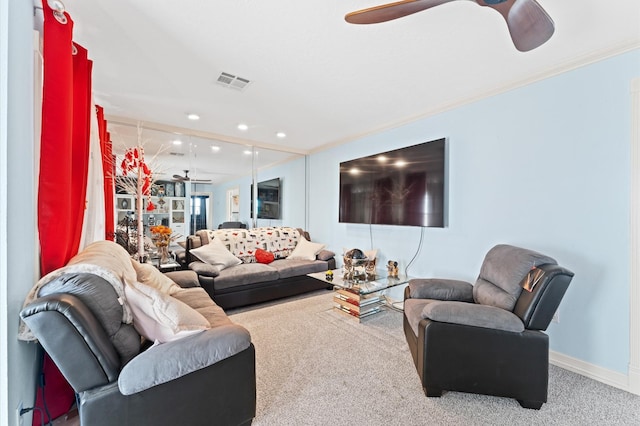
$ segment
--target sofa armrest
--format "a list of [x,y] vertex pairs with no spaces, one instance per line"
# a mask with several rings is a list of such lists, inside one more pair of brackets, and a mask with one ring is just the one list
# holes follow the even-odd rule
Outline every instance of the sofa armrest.
[[426,305],[422,312],[422,317],[436,321],[498,330],[510,332],[520,332],[524,331],[524,325],[520,318],[511,312],[503,309],[491,306],[472,303],[449,301],[435,301]]
[[445,279],[413,279],[409,281],[409,294],[411,298],[443,300],[466,302],[473,302],[473,286],[469,283],[464,281]]
[[194,271],[185,270],[178,271],[166,272],[165,275],[181,287],[183,288],[200,287],[197,275]]
[[194,261],[189,264],[189,269],[193,270],[198,275],[200,275],[214,278],[218,276],[219,272],[218,268],[200,261]]
[[156,344],[131,360],[121,371],[118,380],[118,386],[121,393],[125,395],[131,395],[170,381],[211,365],[234,355],[248,348],[251,342],[250,333],[244,328],[235,324],[230,324],[217,327],[177,340],[161,344]]

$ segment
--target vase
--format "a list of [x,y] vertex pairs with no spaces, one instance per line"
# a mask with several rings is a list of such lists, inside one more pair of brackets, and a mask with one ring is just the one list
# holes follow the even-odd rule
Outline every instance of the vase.
[[160,262],[161,264],[165,264],[169,262],[170,258],[168,248],[168,246],[161,246],[159,249],[160,258]]

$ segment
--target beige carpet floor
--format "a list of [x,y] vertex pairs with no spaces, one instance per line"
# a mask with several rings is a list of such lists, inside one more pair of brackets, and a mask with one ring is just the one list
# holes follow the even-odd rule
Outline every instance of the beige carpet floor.
[[322,290],[310,295],[229,311],[232,320],[246,327],[251,333],[256,349],[257,391],[257,414],[253,425],[324,425],[328,424],[375,425],[640,425],[640,397],[603,384],[551,365],[548,401],[539,411],[524,409],[512,399],[447,391],[441,398],[425,398],[403,334],[401,312],[387,311],[367,319],[362,323],[332,309],[331,292]]

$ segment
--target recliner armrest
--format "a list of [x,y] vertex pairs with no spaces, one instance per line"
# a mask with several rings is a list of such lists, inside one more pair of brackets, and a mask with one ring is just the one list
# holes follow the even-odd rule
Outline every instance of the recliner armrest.
[[446,279],[413,279],[409,281],[409,295],[411,298],[424,299],[431,299],[447,301],[473,302],[473,286],[469,283],[465,281]]
[[194,271],[188,270],[181,270],[177,271],[166,272],[165,275],[177,284],[182,288],[200,287],[197,275]]
[[194,261],[189,264],[189,269],[195,272],[199,275],[215,278],[219,275],[219,270],[215,267],[206,263],[198,261]]
[[230,324],[213,328],[184,338],[161,344],[156,344],[131,360],[121,371],[118,380],[119,391],[125,395],[131,395],[178,378],[221,361],[250,347],[251,339],[249,332],[244,328],[235,324]]

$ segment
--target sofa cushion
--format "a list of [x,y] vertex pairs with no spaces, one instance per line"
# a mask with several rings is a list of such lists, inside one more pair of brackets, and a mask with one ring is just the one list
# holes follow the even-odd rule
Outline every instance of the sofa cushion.
[[512,332],[520,332],[524,331],[524,325],[520,319],[513,313],[500,308],[472,303],[451,301],[436,301],[425,306],[422,313],[423,318],[428,318],[436,321],[493,329]]
[[296,259],[313,261],[314,259],[315,261],[317,254],[327,245],[318,243],[313,243],[302,238],[298,243],[293,251],[287,258],[287,259],[291,260]]
[[278,271],[280,279],[296,276],[300,276],[316,272],[322,272],[328,270],[328,264],[326,261],[314,260],[313,261],[297,259],[279,259],[281,260],[276,260],[269,265]]
[[191,250],[190,253],[205,263],[211,265],[221,271],[226,268],[242,263],[243,262],[232,254],[219,239],[213,239],[210,243],[196,249]]
[[131,308],[134,316],[134,326],[139,333],[149,340],[162,343],[183,338],[189,335],[200,332],[211,327],[209,321],[201,314],[194,309],[179,300],[159,291],[152,287],[137,283],[133,283],[125,287],[125,294],[127,298],[127,302]]
[[182,289],[174,294],[173,297],[193,308],[207,319],[212,328],[232,323],[222,308],[217,305],[209,296],[207,292],[202,288],[199,287],[195,288],[188,288]]
[[244,263],[222,270],[214,280],[214,290],[221,290],[244,285],[277,280],[279,276],[278,270],[269,265],[257,263]]
[[[166,383],[213,364],[241,352],[250,346],[251,340],[249,332],[241,326],[234,324],[227,324],[188,337],[181,341],[175,341],[153,346],[137,356],[122,370],[118,378],[118,388],[123,395],[131,395],[161,384]],[[185,344],[189,349],[189,356],[185,356]],[[215,383],[211,385],[214,393]]]

